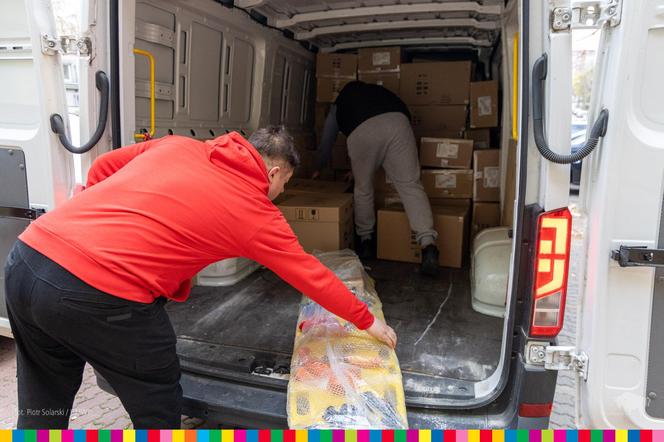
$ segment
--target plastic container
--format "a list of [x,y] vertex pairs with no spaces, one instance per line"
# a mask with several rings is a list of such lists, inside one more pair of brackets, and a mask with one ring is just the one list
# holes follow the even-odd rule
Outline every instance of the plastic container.
[[245,258],[232,258],[223,260],[210,265],[198,273],[195,284],[203,286],[232,286],[248,276],[261,266],[257,263]]
[[497,227],[483,230],[476,235],[473,244],[473,253],[471,263],[471,284],[472,308],[480,313],[496,317],[504,317],[510,257],[512,246],[512,240],[508,235],[509,227]]

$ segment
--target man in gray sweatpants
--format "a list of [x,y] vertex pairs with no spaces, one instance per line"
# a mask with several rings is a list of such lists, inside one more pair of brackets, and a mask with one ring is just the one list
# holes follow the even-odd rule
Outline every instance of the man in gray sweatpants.
[[438,234],[434,229],[431,207],[420,180],[420,167],[415,139],[410,123],[410,113],[401,99],[382,86],[353,81],[349,83],[341,90],[326,119],[319,147],[319,169],[328,162],[339,130],[347,136],[347,145],[354,181],[355,225],[360,241],[358,252],[360,258],[373,257],[375,246],[375,228],[376,222],[374,200],[374,177],[381,165],[396,189],[404,206],[410,225],[422,247],[422,272],[434,276],[438,270],[438,250],[435,242]]

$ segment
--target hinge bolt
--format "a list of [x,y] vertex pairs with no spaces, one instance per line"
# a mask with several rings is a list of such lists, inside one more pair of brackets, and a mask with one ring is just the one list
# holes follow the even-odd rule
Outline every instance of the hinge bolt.
[[648,398],[652,400],[656,399],[657,395],[655,392],[649,392],[648,394]]

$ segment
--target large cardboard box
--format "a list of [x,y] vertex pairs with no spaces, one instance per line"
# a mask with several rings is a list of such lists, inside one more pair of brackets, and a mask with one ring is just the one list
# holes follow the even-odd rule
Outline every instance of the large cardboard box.
[[[401,206],[390,206],[378,211],[377,224],[377,255],[379,259],[383,259],[417,263],[421,262],[421,246],[415,241],[415,234],[411,231],[407,216]],[[462,267],[466,241],[465,236],[468,218],[468,209],[464,207],[449,207],[431,206],[434,218],[434,226],[439,235],[437,242],[439,250],[439,265],[458,268]]]
[[354,80],[351,79],[326,77],[317,79],[317,102],[322,103],[334,103],[339,93],[347,83]]
[[317,179],[317,180],[297,178],[291,178],[285,187],[286,192],[291,194],[300,193],[331,194],[347,192],[351,187],[350,183],[346,182],[329,181]]
[[504,226],[513,227],[513,211],[516,192],[516,172],[517,154],[516,150],[517,146],[515,140],[510,140],[507,147],[508,151],[507,156],[504,199],[502,210],[501,223]]
[[310,178],[315,170],[317,169],[318,164],[318,155],[317,151],[311,150],[299,149],[298,152],[300,159],[300,165],[294,172],[294,178]]
[[470,128],[477,128],[498,127],[498,81],[492,81],[474,82],[470,84],[471,103],[470,116]]
[[421,171],[421,180],[425,191],[430,198],[455,198],[468,199],[473,197],[473,171],[462,169],[426,169]]
[[457,62],[442,62],[401,64],[400,96],[408,105],[447,105],[468,104],[470,93],[471,61],[459,61]]
[[358,73],[368,73],[386,71],[399,71],[401,63],[401,47],[380,47],[378,48],[360,48],[358,51]]
[[474,152],[474,174],[473,197],[474,201],[479,202],[500,202],[500,170],[499,163],[500,149],[490,149],[488,150],[478,150]]
[[474,141],[474,149],[491,149],[491,134],[488,128],[482,129],[467,129],[464,133],[464,139],[470,139]]
[[319,78],[327,77],[344,78],[353,80],[356,79],[357,69],[357,55],[351,54],[319,53],[317,56],[316,71],[316,76]]
[[429,198],[430,203],[432,206],[455,207],[463,207],[470,210],[472,201],[471,199],[444,198]]
[[436,167],[451,168],[470,169],[473,157],[473,140],[442,138],[423,137],[420,143],[420,165],[427,167]]
[[467,114],[467,107],[464,105],[456,105],[452,106],[409,106],[409,110],[411,114],[411,124],[415,134],[439,132],[452,133],[457,134],[462,132],[466,126]]
[[342,223],[318,223],[295,221],[288,221],[291,228],[297,237],[304,250],[310,253],[314,251],[334,251],[353,247],[353,221],[349,221]]
[[400,76],[399,72],[385,73],[359,73],[359,80],[366,83],[379,85],[384,87],[392,92],[398,96],[400,92]]
[[471,232],[473,237],[482,230],[487,228],[499,226],[500,225],[501,211],[499,203],[474,202],[473,207],[471,228]]

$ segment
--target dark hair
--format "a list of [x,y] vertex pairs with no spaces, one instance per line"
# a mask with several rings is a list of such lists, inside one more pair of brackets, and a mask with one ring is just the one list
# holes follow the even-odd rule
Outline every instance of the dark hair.
[[286,129],[283,125],[276,126],[272,125],[254,131],[248,140],[257,150],[263,157],[273,161],[285,161],[294,169],[300,165],[300,157],[294,145],[293,139]]

